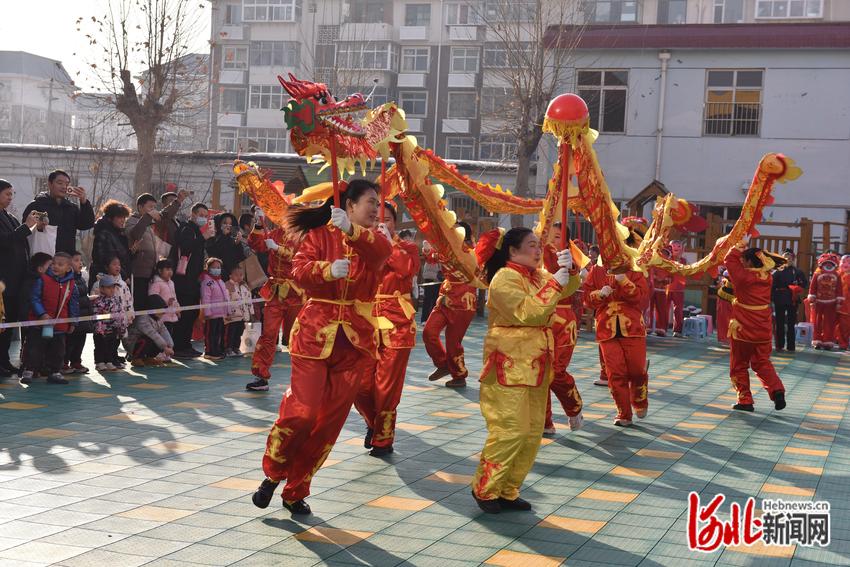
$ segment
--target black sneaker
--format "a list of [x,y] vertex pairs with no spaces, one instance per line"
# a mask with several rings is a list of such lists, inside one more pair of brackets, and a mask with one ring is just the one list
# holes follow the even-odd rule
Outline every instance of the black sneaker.
[[522,511],[530,511],[532,507],[530,503],[519,497],[513,500],[509,500],[499,497],[498,502],[502,509],[506,509]]
[[373,435],[373,429],[371,428],[367,428],[367,431],[364,437],[364,448],[369,449],[373,448],[372,447],[372,443],[371,443]]
[[263,509],[267,508],[279,483],[266,478],[257,489],[252,496],[252,502],[259,508]]
[[501,505],[499,499],[487,500],[482,500],[475,496],[474,491],[472,495],[481,510],[489,514],[497,514],[501,512]]
[[62,374],[57,372],[58,373],[53,373],[49,374],[46,381],[51,384],[63,384],[61,385],[69,384],[69,381],[67,379],[63,378]]
[[774,394],[774,402],[776,410],[780,410],[784,409],[787,405],[785,399],[785,391],[779,391]]
[[257,379],[250,383],[246,385],[246,390],[253,391],[269,391],[269,382],[261,378],[257,378]]
[[285,500],[283,500],[283,506],[287,509],[294,515],[307,515],[311,514],[311,508],[303,499],[292,502],[288,502]]
[[372,447],[371,451],[370,451],[369,455],[373,457],[382,457],[393,453],[394,451],[392,445],[385,447]]
[[185,350],[179,350],[174,352],[173,358],[180,359],[190,359],[199,357],[202,353],[197,352],[193,349],[189,349]]
[[754,410],[754,405],[752,404],[739,404],[741,403],[733,405],[733,409],[736,410],[749,412],[753,412]]

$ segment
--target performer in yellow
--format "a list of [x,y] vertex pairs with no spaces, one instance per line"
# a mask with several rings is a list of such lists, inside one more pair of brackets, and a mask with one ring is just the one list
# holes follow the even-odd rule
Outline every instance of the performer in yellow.
[[472,485],[473,496],[481,509],[488,513],[498,513],[503,509],[530,510],[532,505],[519,497],[519,489],[534,461],[541,441],[550,384],[552,380],[555,345],[551,325],[558,302],[574,293],[580,285],[580,278],[573,268],[569,250],[559,251],[557,262],[559,269],[554,275],[539,268],[543,251],[537,236],[528,228],[516,227],[503,234],[498,229],[482,236],[476,249],[479,264],[484,264],[489,285],[488,312],[488,329],[484,345],[484,364],[480,379],[480,407],[487,424],[488,435]]

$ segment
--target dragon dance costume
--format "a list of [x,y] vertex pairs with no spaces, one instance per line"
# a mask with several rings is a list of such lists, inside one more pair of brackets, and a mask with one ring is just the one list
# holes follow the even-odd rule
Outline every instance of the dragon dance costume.
[[716,320],[715,322],[718,342],[728,346],[729,342],[729,338],[728,334],[730,321],[732,314],[732,303],[734,299],[734,289],[728,279],[728,272],[724,272],[724,275],[718,279],[718,283],[716,309]]
[[650,269],[650,280],[652,288],[650,298],[650,313],[655,323],[655,331],[658,336],[666,336],[667,331],[669,324],[669,316],[670,304],[667,289],[672,282],[672,278],[671,274],[662,268],[654,267]]
[[832,349],[835,343],[835,330],[838,317],[838,307],[843,302],[842,291],[842,282],[837,270],[839,263],[839,257],[834,254],[822,254],[818,259],[818,267],[811,279],[808,298],[814,309],[814,322],[813,343],[816,348]]
[[[284,501],[299,501],[309,494],[310,482],[329,454],[344,424],[365,375],[373,375],[378,348],[378,321],[373,315],[374,302],[385,262],[392,252],[392,246],[386,238],[375,230],[353,225],[351,236],[332,226],[322,226],[308,231],[292,261],[294,282],[303,288],[309,298],[292,328],[290,346],[292,365],[291,384],[280,405],[279,416],[269,434],[262,467],[269,481],[276,482],[286,479],[283,495]],[[331,273],[332,260],[345,258],[351,262],[348,277],[335,280]]]
[[[477,303],[477,289],[472,285],[449,274],[441,285],[436,307],[432,311],[425,325],[422,336],[426,351],[437,370],[446,369],[454,382],[463,384],[468,374],[464,358],[463,338],[476,313]],[[445,348],[440,340],[440,334],[445,328]]]
[[839,304],[838,311],[838,322],[836,326],[836,335],[840,348],[847,350],[850,345],[850,255],[845,255],[841,257],[839,268],[841,283],[841,296],[845,299]]

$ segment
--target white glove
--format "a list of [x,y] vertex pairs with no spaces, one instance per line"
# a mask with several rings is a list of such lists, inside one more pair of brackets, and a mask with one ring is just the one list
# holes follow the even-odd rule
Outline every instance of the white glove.
[[588,274],[588,273],[587,269],[582,269],[579,274],[582,281],[583,281],[587,278]]
[[744,246],[748,246],[750,242],[751,236],[748,234],[747,234],[742,237],[741,241]]
[[625,281],[627,279],[625,274],[616,274],[615,277],[615,281],[619,283],[621,283]]
[[381,223],[380,223],[377,228],[378,231],[385,236],[386,239],[392,243],[392,237],[389,230],[386,225],[387,224]]
[[349,234],[351,230],[351,222],[348,217],[346,211],[332,206],[331,213],[331,223],[343,232]]
[[[340,259],[334,261],[331,266],[331,276],[335,279],[341,279],[346,277],[349,275],[350,267],[350,260],[346,259]],[[340,210],[339,208],[334,210]]]
[[561,267],[553,276],[554,278],[562,287],[567,285],[570,276],[569,272],[569,268],[565,267]]
[[808,301],[811,302],[812,302],[816,300],[816,296],[812,294],[811,294],[807,296]]
[[266,247],[270,250],[275,251],[279,249],[279,245],[272,239],[268,237],[265,241]]
[[569,249],[565,249],[558,252],[557,257],[557,265],[561,268],[565,268],[568,270],[572,269],[573,263],[571,253]]
[[600,289],[600,293],[601,293],[603,297],[607,297],[611,295],[613,292],[613,290],[610,286],[606,285]]

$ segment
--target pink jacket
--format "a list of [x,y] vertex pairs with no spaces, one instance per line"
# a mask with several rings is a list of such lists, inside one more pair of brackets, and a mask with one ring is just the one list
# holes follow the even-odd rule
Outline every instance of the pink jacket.
[[[222,303],[227,303],[230,299],[224,279],[211,277],[207,272],[203,272],[200,279],[201,287],[201,304]],[[225,304],[221,306],[205,308],[203,310],[205,319],[214,319],[227,317],[228,312],[228,308]]]
[[[148,295],[159,295],[169,307],[180,307],[177,300],[175,288],[173,280],[165,281],[159,276],[155,275],[150,283],[148,291]],[[165,322],[176,322],[178,319],[178,313],[175,311],[165,313],[160,319]]]

